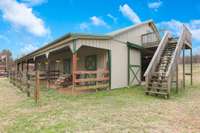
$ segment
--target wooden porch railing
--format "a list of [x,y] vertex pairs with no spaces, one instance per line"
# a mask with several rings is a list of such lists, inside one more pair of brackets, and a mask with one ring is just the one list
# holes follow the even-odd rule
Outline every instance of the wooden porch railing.
[[75,79],[73,83],[74,85],[74,89],[82,90],[89,89],[96,89],[109,88],[109,79],[110,81],[109,75],[109,71],[107,70],[98,70],[96,71],[75,71]]

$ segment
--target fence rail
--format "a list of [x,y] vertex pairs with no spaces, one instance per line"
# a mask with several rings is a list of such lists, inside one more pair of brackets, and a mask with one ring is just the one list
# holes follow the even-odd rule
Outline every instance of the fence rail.
[[109,79],[110,81],[109,75],[109,71],[107,70],[98,70],[94,71],[75,71],[75,77],[74,84],[74,88],[78,90],[91,89],[96,89],[96,90],[98,89],[109,88]]
[[11,83],[15,86],[19,88],[21,88],[19,89],[27,93],[27,96],[30,97],[32,93],[33,94],[35,95],[33,95],[36,100],[38,101],[39,97],[34,94],[36,90],[37,89],[39,89],[39,85],[38,88],[36,87],[37,85],[36,86],[36,81],[39,80],[40,76],[39,78],[39,74],[37,77],[37,73],[39,73],[39,71],[31,72],[26,73],[21,71],[15,72],[17,71],[10,71],[9,73],[10,83]]

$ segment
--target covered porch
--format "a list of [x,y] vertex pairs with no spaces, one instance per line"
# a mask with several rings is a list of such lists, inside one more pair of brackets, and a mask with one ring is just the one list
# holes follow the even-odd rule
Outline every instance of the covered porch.
[[57,89],[62,92],[71,93],[75,93],[96,91],[102,89],[110,89],[111,85],[110,78],[110,51],[108,41],[107,39],[86,39],[82,39],[72,40],[58,47],[55,47],[46,51],[42,52],[41,53],[42,49],[37,51],[38,54],[31,53],[32,55],[18,61],[17,64],[17,70],[24,73],[28,73],[36,71],[40,71],[40,84],[49,88],[53,88]]

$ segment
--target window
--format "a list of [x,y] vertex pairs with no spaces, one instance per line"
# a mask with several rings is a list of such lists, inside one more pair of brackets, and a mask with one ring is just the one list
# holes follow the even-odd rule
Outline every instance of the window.
[[87,56],[85,59],[85,66],[86,70],[97,70],[97,56],[95,55],[89,55],[91,56]]
[[66,59],[65,61],[64,59],[64,73],[70,74],[71,72],[71,60],[70,59]]

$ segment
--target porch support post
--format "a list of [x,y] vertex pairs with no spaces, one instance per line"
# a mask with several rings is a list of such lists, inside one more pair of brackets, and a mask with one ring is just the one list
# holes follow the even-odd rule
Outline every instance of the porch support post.
[[193,64],[192,66],[193,62],[193,58],[192,55],[193,57],[192,52],[192,47],[190,50],[190,57],[191,69],[190,71],[191,75],[191,85],[193,85]]
[[72,58],[72,82],[73,86],[72,91],[72,95],[74,92],[75,87],[76,83],[75,85],[76,76],[77,64],[77,53],[75,53],[77,52],[73,53]]
[[27,63],[26,70],[28,74],[29,68],[29,61],[27,59],[26,65]]
[[45,61],[45,65],[46,69],[45,67],[46,73],[46,87],[49,88],[50,87],[50,83],[49,70],[49,63],[48,58],[46,62]]
[[17,72],[19,72],[19,69],[20,63],[17,63]]
[[29,81],[30,79],[28,74],[29,70],[29,60],[27,58],[26,63],[26,85],[27,89],[26,87],[27,96],[30,97],[30,86]]
[[184,43],[183,50],[183,55],[182,59],[183,67],[183,87],[185,90],[185,45]]
[[22,60],[21,66],[21,70],[23,73],[24,68],[24,64]]
[[46,87],[49,88],[50,88],[50,77],[49,66],[50,68],[49,63],[49,53],[44,54],[46,55],[45,69],[46,73]]
[[178,69],[179,65],[177,60],[176,71],[176,91],[178,94],[179,88],[179,87],[178,84],[179,86],[178,75],[179,77],[178,73]]

